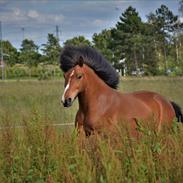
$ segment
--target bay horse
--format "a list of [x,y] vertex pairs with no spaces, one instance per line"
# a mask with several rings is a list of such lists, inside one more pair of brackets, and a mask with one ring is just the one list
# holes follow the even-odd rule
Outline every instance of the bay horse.
[[116,71],[102,55],[94,49],[90,47],[82,47],[66,46],[63,50],[60,57],[60,68],[64,71],[65,87],[62,97],[62,102],[65,107],[70,107],[75,99],[78,97],[79,105],[79,109],[76,115],[75,122],[75,126],[80,132],[82,128],[87,136],[96,131],[99,131],[103,128],[110,128],[121,121],[125,121],[129,123],[133,131],[135,131],[137,127],[137,120],[147,120],[153,116],[158,132],[164,124],[170,126],[176,116],[178,121],[183,121],[183,116],[180,107],[174,102],[169,101],[159,94],[151,91],[139,91],[131,93],[121,93],[116,90],[119,82],[119,77]]

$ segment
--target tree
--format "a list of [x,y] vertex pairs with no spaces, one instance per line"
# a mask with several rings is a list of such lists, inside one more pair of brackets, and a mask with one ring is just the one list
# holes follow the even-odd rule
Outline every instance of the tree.
[[25,39],[24,41],[23,39],[20,50],[20,54],[19,58],[21,62],[22,63],[27,64],[29,66],[37,66],[39,62],[40,56],[40,54],[38,52],[38,46],[33,42],[35,41],[31,40]]
[[24,39],[22,42],[20,50],[23,52],[27,52],[32,51],[37,52],[38,51],[38,47],[34,42],[33,40]]
[[174,15],[172,11],[169,10],[167,6],[163,5],[161,5],[161,7],[156,10],[155,13],[151,13],[148,17],[148,21],[154,28],[153,30],[154,34],[153,34],[155,45],[156,43],[156,50],[158,50],[159,57],[159,61],[161,61],[161,55],[162,53],[163,57],[164,72],[167,73],[168,69],[168,59],[170,51],[172,47],[175,47],[176,51],[176,55],[175,57],[177,61],[178,59],[178,48],[177,39],[175,39],[175,35],[176,36],[179,29],[183,28],[183,24],[178,21],[178,16]]
[[85,36],[77,36],[79,37],[75,37],[71,39],[66,40],[64,43],[64,45],[68,45],[79,46],[91,46],[91,42],[84,37]]
[[2,42],[3,46],[3,54],[5,63],[12,66],[13,65],[19,62],[18,57],[18,53],[16,48],[12,46],[12,44],[8,41],[4,41]]
[[125,11],[120,17],[120,19],[117,23],[115,29],[112,29],[112,43],[115,48],[115,52],[114,54],[117,59],[120,60],[124,58],[126,59],[126,63],[128,70],[129,75],[131,72],[135,70],[135,71],[139,70],[142,66],[141,60],[142,54],[143,56],[142,51],[141,44],[143,40],[142,33],[142,28],[143,24],[140,18],[136,9],[130,6]]
[[48,34],[48,39],[46,44],[42,44],[43,48],[40,50],[42,50],[44,55],[43,56],[46,63],[53,64],[58,64],[59,57],[61,49],[59,42],[59,40],[52,34]]
[[100,50],[101,53],[111,62],[115,62],[113,54],[113,50],[111,44],[111,30],[105,30],[107,29],[103,30],[100,34],[94,33],[92,38],[93,40],[94,47],[99,50]]

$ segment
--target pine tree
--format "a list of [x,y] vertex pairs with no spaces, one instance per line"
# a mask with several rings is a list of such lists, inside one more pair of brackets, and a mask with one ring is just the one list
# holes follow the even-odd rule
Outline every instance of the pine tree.
[[52,34],[48,34],[48,39],[46,44],[42,44],[43,49],[42,47],[41,51],[42,50],[44,55],[43,55],[42,59],[43,59],[45,63],[52,64],[58,64],[59,57],[61,49],[61,48],[59,44],[59,40]]
[[[178,31],[183,28],[183,24],[178,20],[178,16],[174,15],[172,11],[170,11],[168,7],[164,5],[160,5],[162,6],[156,10],[155,13],[152,13],[148,15],[148,21],[153,27],[153,33],[154,43],[156,47],[156,51],[158,55],[158,59],[160,70],[164,70],[165,75],[169,69],[169,64],[170,66],[169,60],[170,60],[174,60],[175,63],[177,59],[178,61],[178,55],[177,51],[178,49],[178,45],[176,36]],[[172,47],[174,47],[176,55],[171,55],[171,59],[169,57]]]
[[40,56],[40,54],[38,52],[38,46],[33,42],[35,41],[31,40],[26,39],[24,40],[23,40],[21,45],[19,58],[21,62],[22,63],[26,64],[31,67],[32,66],[37,66],[39,62]]
[[143,39],[142,30],[143,24],[139,15],[135,8],[134,8],[130,6],[126,10],[120,17],[120,20],[116,23],[116,28],[112,30],[112,35],[113,45],[115,48],[115,57],[119,60],[124,58],[126,59],[126,63],[128,70],[129,75],[132,71],[136,71],[136,72],[142,68],[142,58],[143,54],[142,47],[141,47]]

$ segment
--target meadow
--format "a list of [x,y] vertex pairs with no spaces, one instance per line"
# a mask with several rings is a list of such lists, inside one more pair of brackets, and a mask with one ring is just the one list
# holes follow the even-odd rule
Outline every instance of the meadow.
[[[75,115],[77,110],[77,102],[70,108],[65,108],[61,105],[60,101],[63,90],[63,79],[59,80],[40,81],[34,80],[12,80],[0,82],[0,182],[10,183],[11,182],[16,183],[29,182],[36,183],[79,182],[83,183],[94,182],[106,183],[119,182],[138,182],[140,183],[153,182],[165,183],[170,182],[183,182],[183,127],[181,123],[174,122],[171,129],[166,129],[157,134],[156,132],[148,128],[139,129],[143,135],[140,139],[134,139],[129,136],[128,128],[120,128],[118,135],[105,138],[97,136],[93,136],[89,138],[79,138],[74,130],[74,125],[56,126],[58,124],[66,124],[74,122]],[[183,109],[183,78],[179,77],[173,78],[169,77],[135,78],[121,78],[119,90],[123,92],[129,92],[139,90],[148,90],[155,91],[178,103]]]

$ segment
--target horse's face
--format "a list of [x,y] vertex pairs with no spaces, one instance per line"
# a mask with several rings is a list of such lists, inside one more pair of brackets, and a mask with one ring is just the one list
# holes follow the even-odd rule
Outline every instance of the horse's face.
[[62,96],[62,102],[65,108],[66,107],[70,107],[72,104],[74,100],[83,89],[84,72],[83,63],[80,59],[80,62],[75,67],[64,74],[65,82],[65,87],[64,92]]

